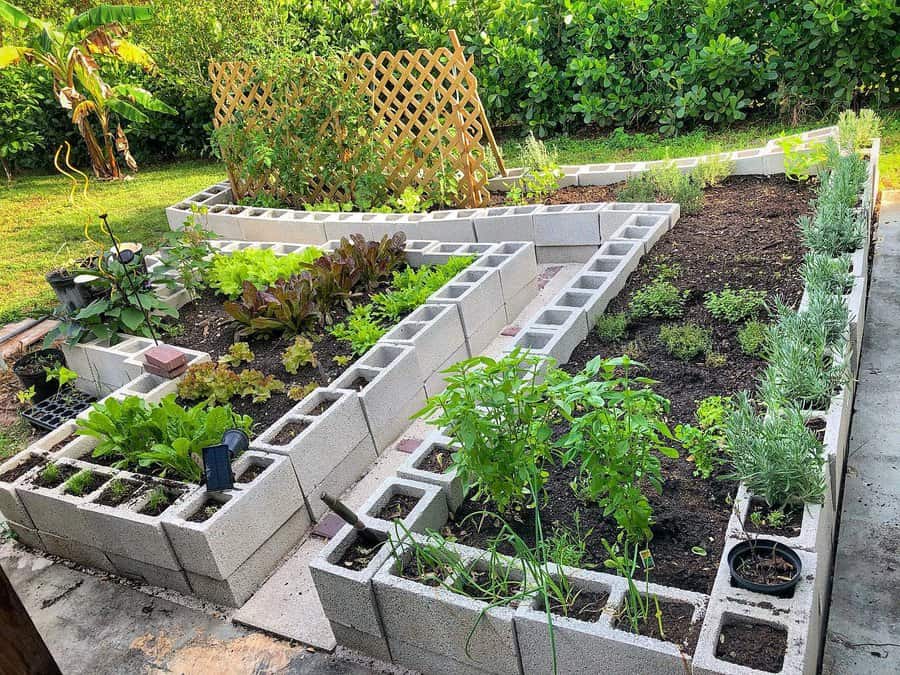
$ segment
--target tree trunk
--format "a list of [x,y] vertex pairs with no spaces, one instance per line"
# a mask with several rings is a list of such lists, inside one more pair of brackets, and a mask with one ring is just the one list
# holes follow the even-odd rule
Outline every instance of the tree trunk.
[[76,125],[86,144],[93,171],[97,178],[114,178],[118,177],[114,168],[107,161],[93,129],[90,124],[89,120],[85,118],[79,121]]
[[104,146],[104,151],[107,158],[107,164],[111,173],[111,178],[118,179],[122,177],[117,163],[115,152],[115,144],[114,139],[109,129],[108,119],[105,113],[98,112]]

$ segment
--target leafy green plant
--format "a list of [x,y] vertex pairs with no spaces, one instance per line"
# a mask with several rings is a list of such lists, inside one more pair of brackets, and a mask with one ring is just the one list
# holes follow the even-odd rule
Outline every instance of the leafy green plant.
[[654,182],[648,172],[642,172],[631,176],[627,179],[623,187],[618,190],[616,197],[618,201],[625,202],[639,203],[656,201],[656,190]]
[[255,357],[247,342],[242,341],[232,344],[229,348],[227,353],[219,358],[219,363],[236,367],[244,363],[251,363]]
[[307,275],[299,275],[277,282],[264,291],[260,291],[249,281],[245,282],[240,301],[228,301],[223,304],[224,310],[238,326],[235,331],[235,337],[241,338],[282,334],[292,335],[301,333],[311,327],[321,315],[314,303],[313,283]]
[[69,494],[76,496],[83,496],[93,483],[95,477],[93,472],[89,469],[82,469],[67,480],[65,484],[64,491]]
[[16,397],[18,402],[22,405],[30,405],[36,393],[35,385],[32,385],[26,389],[20,390],[16,392]]
[[774,528],[780,528],[785,524],[787,517],[783,510],[775,509],[765,513],[762,511],[755,511],[750,514],[750,520],[756,527],[767,526]]
[[263,290],[281,280],[287,279],[300,273],[307,265],[323,255],[317,247],[309,247],[301,251],[279,256],[271,249],[263,249],[247,248],[229,253],[221,253],[214,256],[207,277],[208,285],[221,294],[231,298],[236,298],[244,292],[248,283],[258,290]]
[[853,284],[853,276],[850,271],[851,261],[849,255],[843,254],[837,257],[833,257],[827,254],[810,252],[805,255],[803,264],[801,266],[801,275],[804,280],[807,289],[818,289],[823,292],[835,295],[843,295],[849,293]]
[[145,506],[146,510],[154,512],[161,510],[170,503],[170,499],[169,495],[164,488],[157,486],[152,489],[149,493],[147,502]]
[[554,155],[541,140],[536,138],[533,133],[529,133],[523,145],[521,159],[526,170],[516,185],[507,195],[507,201],[514,204],[535,203],[543,201],[547,196],[558,188],[560,178],[563,174]]
[[400,316],[411,311],[427,301],[428,297],[468,266],[475,260],[475,256],[453,256],[446,263],[436,266],[422,266],[418,268],[409,267],[401,271],[394,271],[390,290],[372,296],[373,314],[391,323],[396,322]]
[[423,193],[422,189],[411,186],[407,186],[400,194],[391,201],[396,211],[407,213],[413,213],[426,211],[431,207],[431,202],[423,197]]
[[526,506],[538,498],[534,491],[542,486],[547,475],[542,468],[543,462],[549,459],[551,429],[549,420],[554,408],[546,395],[546,384],[540,381],[539,375],[544,365],[543,359],[517,349],[497,361],[488,357],[477,357],[459,362],[444,372],[448,387],[443,393],[428,399],[424,408],[414,415],[440,427],[456,442],[453,463],[464,483],[473,487],[476,495],[490,500],[501,513]]
[[214,250],[209,241],[217,238],[217,234],[204,228],[204,220],[209,209],[192,204],[190,213],[178,230],[169,231],[164,234],[164,245],[161,251],[162,268],[164,272],[174,272],[180,284],[195,298],[207,285],[207,281],[212,265]]
[[116,468],[153,468],[161,478],[171,473],[184,480],[200,482],[202,467],[201,448],[220,443],[224,432],[233,427],[249,432],[252,422],[251,418],[233,413],[230,406],[208,406],[205,402],[186,409],[176,403],[176,396],[172,394],[155,403],[150,403],[140,397],[130,396],[120,400],[110,398],[93,405],[87,416],[77,421],[76,433],[97,439],[98,443],[93,451],[93,457],[113,459]]
[[711,330],[700,327],[697,323],[690,323],[662,326],[659,333],[659,339],[665,345],[667,352],[676,358],[685,361],[689,361],[702,354],[708,353],[712,347]]
[[54,462],[51,462],[44,467],[39,474],[39,477],[42,483],[47,484],[53,484],[58,481],[61,473],[60,465]]
[[689,292],[680,290],[671,282],[657,279],[635,292],[632,297],[629,306],[629,312],[632,318],[640,319],[645,318],[675,318],[682,315]]
[[46,378],[46,382],[56,381],[60,389],[64,388],[68,384],[77,380],[78,378],[78,373],[69,369],[61,364],[58,364],[51,368],[45,366]]
[[767,349],[768,333],[769,335],[767,324],[756,320],[752,320],[745,323],[743,327],[738,331],[737,336],[738,342],[743,353],[749,356],[762,357],[765,353]]
[[606,516],[611,515],[632,542],[651,538],[652,508],[642,488],[645,483],[660,492],[662,483],[659,455],[676,458],[679,453],[665,443],[674,437],[664,420],[669,401],[652,391],[653,379],[631,375],[632,369],[644,369],[643,365],[624,356],[612,359],[593,358],[577,375],[569,376],[559,371],[547,376],[551,379],[551,394],[560,413],[570,424],[570,431],[558,441],[559,447],[564,450],[563,462],[577,462],[586,494],[602,506]]
[[656,201],[679,203],[682,212],[688,214],[696,213],[701,208],[703,196],[701,183],[689,174],[683,173],[674,161],[669,161],[649,169],[647,173],[654,186]]
[[334,337],[349,344],[354,354],[359,355],[365,354],[387,331],[373,316],[374,307],[371,304],[356,306],[346,320],[333,326],[330,331]]
[[[657,598],[648,594],[642,594],[635,583],[634,579],[638,570],[639,548],[638,544],[630,542],[620,531],[615,542],[611,544],[605,539],[600,540],[609,557],[604,562],[605,567],[614,571],[626,580],[625,602],[623,606],[622,613],[628,621],[633,632],[639,632],[640,626],[650,617],[651,601],[655,606],[656,617],[659,624],[660,634],[664,636],[660,610]],[[645,578],[649,581],[645,572]]]
[[23,67],[0,69],[0,165],[3,169],[8,183],[12,180],[14,166],[17,157],[26,155],[42,142],[45,136],[42,132],[40,98],[34,77],[28,77]]
[[719,293],[713,292],[706,293],[704,305],[716,319],[732,323],[736,323],[753,316],[765,308],[766,291],[746,288],[733,289],[727,286]]
[[613,342],[621,339],[625,336],[628,326],[628,315],[622,312],[617,313],[600,315],[595,324],[594,329],[600,339],[606,342]]
[[238,373],[225,364],[215,364],[207,362],[190,366],[178,386],[178,396],[187,401],[201,400],[207,403],[225,403],[237,396],[250,397],[254,403],[266,402],[273,393],[284,392],[285,384],[270,374],[266,375],[256,369],[245,369]]
[[282,358],[282,363],[286,371],[292,374],[296,374],[301,366],[306,365],[314,367],[318,367],[318,360],[311,341],[307,338],[301,336],[297,336],[294,341],[284,352]]
[[727,451],[734,469],[731,477],[743,482],[752,494],[761,498],[772,508],[783,509],[787,506],[808,503],[821,503],[825,492],[824,452],[821,444],[806,426],[803,414],[792,406],[771,407],[767,414],[757,414],[747,394],[742,392],[736,397],[734,408],[726,417],[724,427]]
[[315,382],[310,382],[305,385],[295,385],[290,388],[287,393],[288,398],[295,401],[300,401],[302,400],[316,389],[319,385]]
[[803,182],[808,181],[811,176],[819,171],[824,164],[827,157],[824,144],[818,141],[806,142],[799,136],[789,136],[778,139],[777,143],[784,153],[785,175],[791,179]]
[[380,241],[367,241],[363,236],[356,234],[351,236],[350,239],[342,238],[337,248],[329,255],[352,259],[359,274],[358,282],[365,290],[372,291],[384,280],[391,278],[393,271],[406,261],[405,249],[406,239],[404,233],[397,233],[391,237],[384,235]]
[[716,467],[722,464],[720,454],[724,446],[724,421],[726,416],[732,409],[731,397],[712,396],[704,399],[700,402],[695,413],[698,425],[680,424],[675,427],[675,436],[688,454],[687,460],[695,464],[694,475],[707,479],[711,476]]

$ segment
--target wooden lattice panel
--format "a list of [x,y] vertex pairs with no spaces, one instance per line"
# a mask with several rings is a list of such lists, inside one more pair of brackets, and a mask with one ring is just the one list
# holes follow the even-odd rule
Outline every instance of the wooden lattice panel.
[[[420,188],[426,196],[435,194],[438,175],[452,171],[458,179],[460,206],[482,206],[488,198],[487,176],[482,164],[485,155],[481,142],[489,142],[496,155],[493,138],[478,94],[472,56],[467,59],[453,34],[454,49],[405,51],[345,57],[346,75],[343,88],[352,87],[370,102],[372,127],[381,148],[381,170],[392,193],[398,194],[408,186]],[[215,104],[214,123],[217,129],[241,116],[243,124],[266,125],[277,119],[287,105],[302,112],[303,100],[296,90],[302,88],[302,75],[298,72],[297,89],[274,96],[271,84],[258,80],[253,65],[241,62],[211,62],[209,67]],[[243,157],[224,157],[237,198],[263,192],[279,194],[278,176],[273,175],[254,176],[252,180],[239,181],[237,168]],[[312,202],[345,197],[336,186],[315,182],[307,198]],[[332,133],[331,121],[323,119],[322,134]]]

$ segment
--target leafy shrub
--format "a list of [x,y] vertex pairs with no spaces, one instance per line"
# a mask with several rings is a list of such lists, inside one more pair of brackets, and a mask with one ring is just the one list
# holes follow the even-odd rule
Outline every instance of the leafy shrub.
[[629,307],[629,313],[634,318],[675,318],[682,315],[688,292],[679,290],[673,283],[657,279],[636,292],[632,296]]
[[619,189],[616,195],[617,200],[623,202],[652,202],[656,201],[656,187],[648,171],[631,176],[627,179],[623,187]]
[[209,242],[217,237],[215,233],[204,228],[202,222],[207,212],[206,207],[198,207],[195,203],[180,229],[166,232],[164,236],[164,246],[161,250],[163,267],[163,272],[174,272],[180,284],[190,293],[194,295],[207,286],[207,281],[212,265],[213,248]]
[[738,342],[743,353],[747,354],[748,356],[761,357],[765,354],[768,337],[768,325],[759,321],[752,320],[747,322],[737,333]]
[[445,371],[447,390],[427,400],[425,407],[414,415],[442,428],[454,441],[453,463],[464,483],[473,487],[476,497],[487,497],[501,513],[512,507],[520,508],[535,499],[546,477],[540,470],[542,462],[550,457],[550,417],[554,409],[546,394],[546,385],[536,377],[544,365],[542,359],[517,349],[499,360],[486,357],[477,357],[459,362]]
[[702,183],[691,175],[684,174],[674,162],[665,162],[628,179],[617,195],[618,200],[633,202],[678,202],[684,214],[696,213],[702,205]]
[[694,323],[686,323],[678,326],[661,326],[659,336],[660,340],[665,346],[669,354],[683,361],[688,361],[711,350],[711,332]]
[[606,342],[613,342],[621,339],[625,336],[628,326],[628,314],[621,312],[613,314],[603,314],[598,318],[594,328],[599,338]]
[[264,291],[260,291],[249,281],[245,282],[243,291],[240,301],[229,301],[223,304],[224,310],[238,327],[234,335],[239,338],[280,334],[298,334],[313,325],[320,314],[314,305],[312,283],[308,276],[302,275],[277,282]]
[[803,414],[791,406],[770,409],[766,415],[757,414],[745,392],[736,397],[734,410],[727,415],[724,428],[727,450],[734,469],[731,477],[744,483],[752,494],[765,500],[769,507],[778,509],[808,503],[821,503],[825,492],[824,452],[821,444],[806,426]]
[[284,352],[282,358],[282,362],[285,369],[288,373],[295,374],[299,371],[300,366],[307,365],[314,367],[318,367],[318,360],[311,341],[305,337],[297,336],[292,344]]
[[843,295],[851,291],[853,283],[853,276],[850,271],[851,263],[850,257],[846,254],[835,257],[821,253],[810,252],[805,255],[801,270],[801,275],[804,280],[807,289],[818,289],[823,292],[838,295]]
[[754,315],[765,307],[766,291],[744,288],[735,290],[726,286],[720,293],[712,292],[707,293],[705,297],[705,306],[716,319],[732,323],[736,323]]
[[857,113],[851,110],[846,110],[840,114],[837,125],[838,135],[838,145],[843,152],[851,153],[871,146],[871,140],[881,135],[881,121],[872,109],[862,109]]
[[208,275],[208,285],[229,298],[237,298],[249,283],[258,290],[263,290],[280,280],[286,279],[300,273],[306,263],[312,262],[321,256],[322,252],[313,246],[300,252],[278,256],[270,249],[244,249],[230,253],[222,253],[214,256]]
[[249,433],[252,421],[249,417],[234,414],[229,406],[208,406],[204,403],[187,409],[177,404],[173,393],[157,403],[150,403],[141,397],[129,396],[121,400],[110,398],[93,405],[86,417],[77,419],[76,433],[97,439],[98,443],[93,452],[93,457],[114,460],[113,466],[126,469],[153,468],[161,478],[171,473],[184,480],[199,482],[202,470],[202,447],[220,443],[224,432],[231,428],[239,428]]
[[699,162],[692,172],[692,176],[702,188],[717,186],[734,171],[734,162],[730,160],[727,154],[715,153],[707,156]]
[[651,538],[652,508],[641,487],[646,483],[661,492],[662,482],[659,454],[675,458],[679,454],[665,442],[674,436],[663,419],[668,407],[668,401],[648,387],[654,383],[646,378],[631,376],[631,369],[644,367],[626,357],[611,359],[593,358],[581,372],[571,377],[559,370],[548,374],[551,385],[550,392],[560,413],[570,423],[570,431],[558,441],[565,463],[577,462],[586,495],[600,504],[632,541],[642,541]]

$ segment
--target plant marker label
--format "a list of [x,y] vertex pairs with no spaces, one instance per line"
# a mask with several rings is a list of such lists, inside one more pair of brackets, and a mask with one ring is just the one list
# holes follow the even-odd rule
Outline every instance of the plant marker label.
[[655,565],[651,551],[648,549],[643,549],[639,554],[645,570],[652,570],[655,566]]

